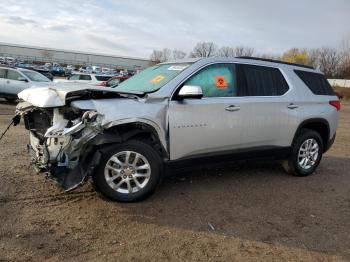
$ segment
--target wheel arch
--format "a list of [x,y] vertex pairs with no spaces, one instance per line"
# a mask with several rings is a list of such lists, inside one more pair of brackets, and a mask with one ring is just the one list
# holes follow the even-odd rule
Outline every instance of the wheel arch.
[[148,120],[124,120],[117,122],[112,122],[105,126],[103,133],[98,135],[90,141],[90,144],[100,147],[109,144],[120,143],[132,139],[138,139],[146,141],[156,148],[164,159],[169,158],[165,136],[164,131],[157,125],[153,122]]
[[322,139],[324,152],[327,150],[330,137],[330,128],[329,124],[327,120],[323,118],[311,118],[313,119],[308,119],[301,122],[298,127],[295,133],[293,140],[293,145],[300,132],[303,129],[309,129],[319,133]]

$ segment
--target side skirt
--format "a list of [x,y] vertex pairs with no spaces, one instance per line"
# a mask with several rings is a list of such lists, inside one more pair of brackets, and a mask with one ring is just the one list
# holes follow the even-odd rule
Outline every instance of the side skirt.
[[187,170],[197,168],[209,167],[214,165],[231,163],[246,160],[282,160],[287,159],[292,151],[292,147],[284,147],[270,146],[268,147],[261,147],[235,150],[216,153],[212,153],[204,154],[183,158],[176,160],[169,160],[164,163],[165,169],[166,174],[176,173],[182,170]]

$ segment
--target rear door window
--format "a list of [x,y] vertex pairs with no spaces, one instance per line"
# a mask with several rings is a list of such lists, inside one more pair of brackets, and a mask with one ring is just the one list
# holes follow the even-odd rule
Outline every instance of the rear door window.
[[13,70],[8,70],[6,78],[12,80],[17,80],[23,76],[17,72]]
[[316,73],[299,70],[294,70],[294,71],[298,76],[312,92],[313,94],[318,95],[328,95],[332,96],[335,95],[334,91],[329,83],[323,74]]
[[270,67],[253,65],[243,64],[237,64],[236,68],[237,84],[237,96],[280,96],[284,94],[288,91],[289,87],[287,83],[279,69]]
[[67,79],[72,80],[79,80],[79,75],[72,75]]
[[203,93],[203,97],[228,97],[235,96],[236,92],[235,91],[235,87],[233,74],[234,70],[234,64],[215,64],[207,67],[201,70],[185,82],[185,85],[201,86]]
[[5,78],[6,70],[1,68],[0,69],[0,78]]

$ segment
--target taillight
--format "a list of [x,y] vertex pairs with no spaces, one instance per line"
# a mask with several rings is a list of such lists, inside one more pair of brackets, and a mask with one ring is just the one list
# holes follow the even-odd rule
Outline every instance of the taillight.
[[329,101],[329,103],[330,105],[335,107],[337,110],[338,112],[340,110],[341,106],[341,104],[339,100],[335,100],[333,101]]

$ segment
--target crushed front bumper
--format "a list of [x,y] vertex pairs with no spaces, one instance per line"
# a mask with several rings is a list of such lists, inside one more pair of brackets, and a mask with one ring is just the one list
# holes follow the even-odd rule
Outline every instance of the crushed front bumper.
[[[102,132],[102,116],[92,111],[85,112],[82,117],[73,121],[66,120],[58,109],[53,109],[52,113],[48,112],[38,113],[39,108],[26,112],[22,115],[25,119],[25,124],[30,134],[30,142],[27,147],[30,155],[32,164],[37,172],[45,175],[54,181],[66,191],[72,190],[84,182],[98,164],[100,156],[98,152],[95,152],[93,146],[89,145],[89,141]],[[44,113],[48,116],[49,120],[42,121]]]

